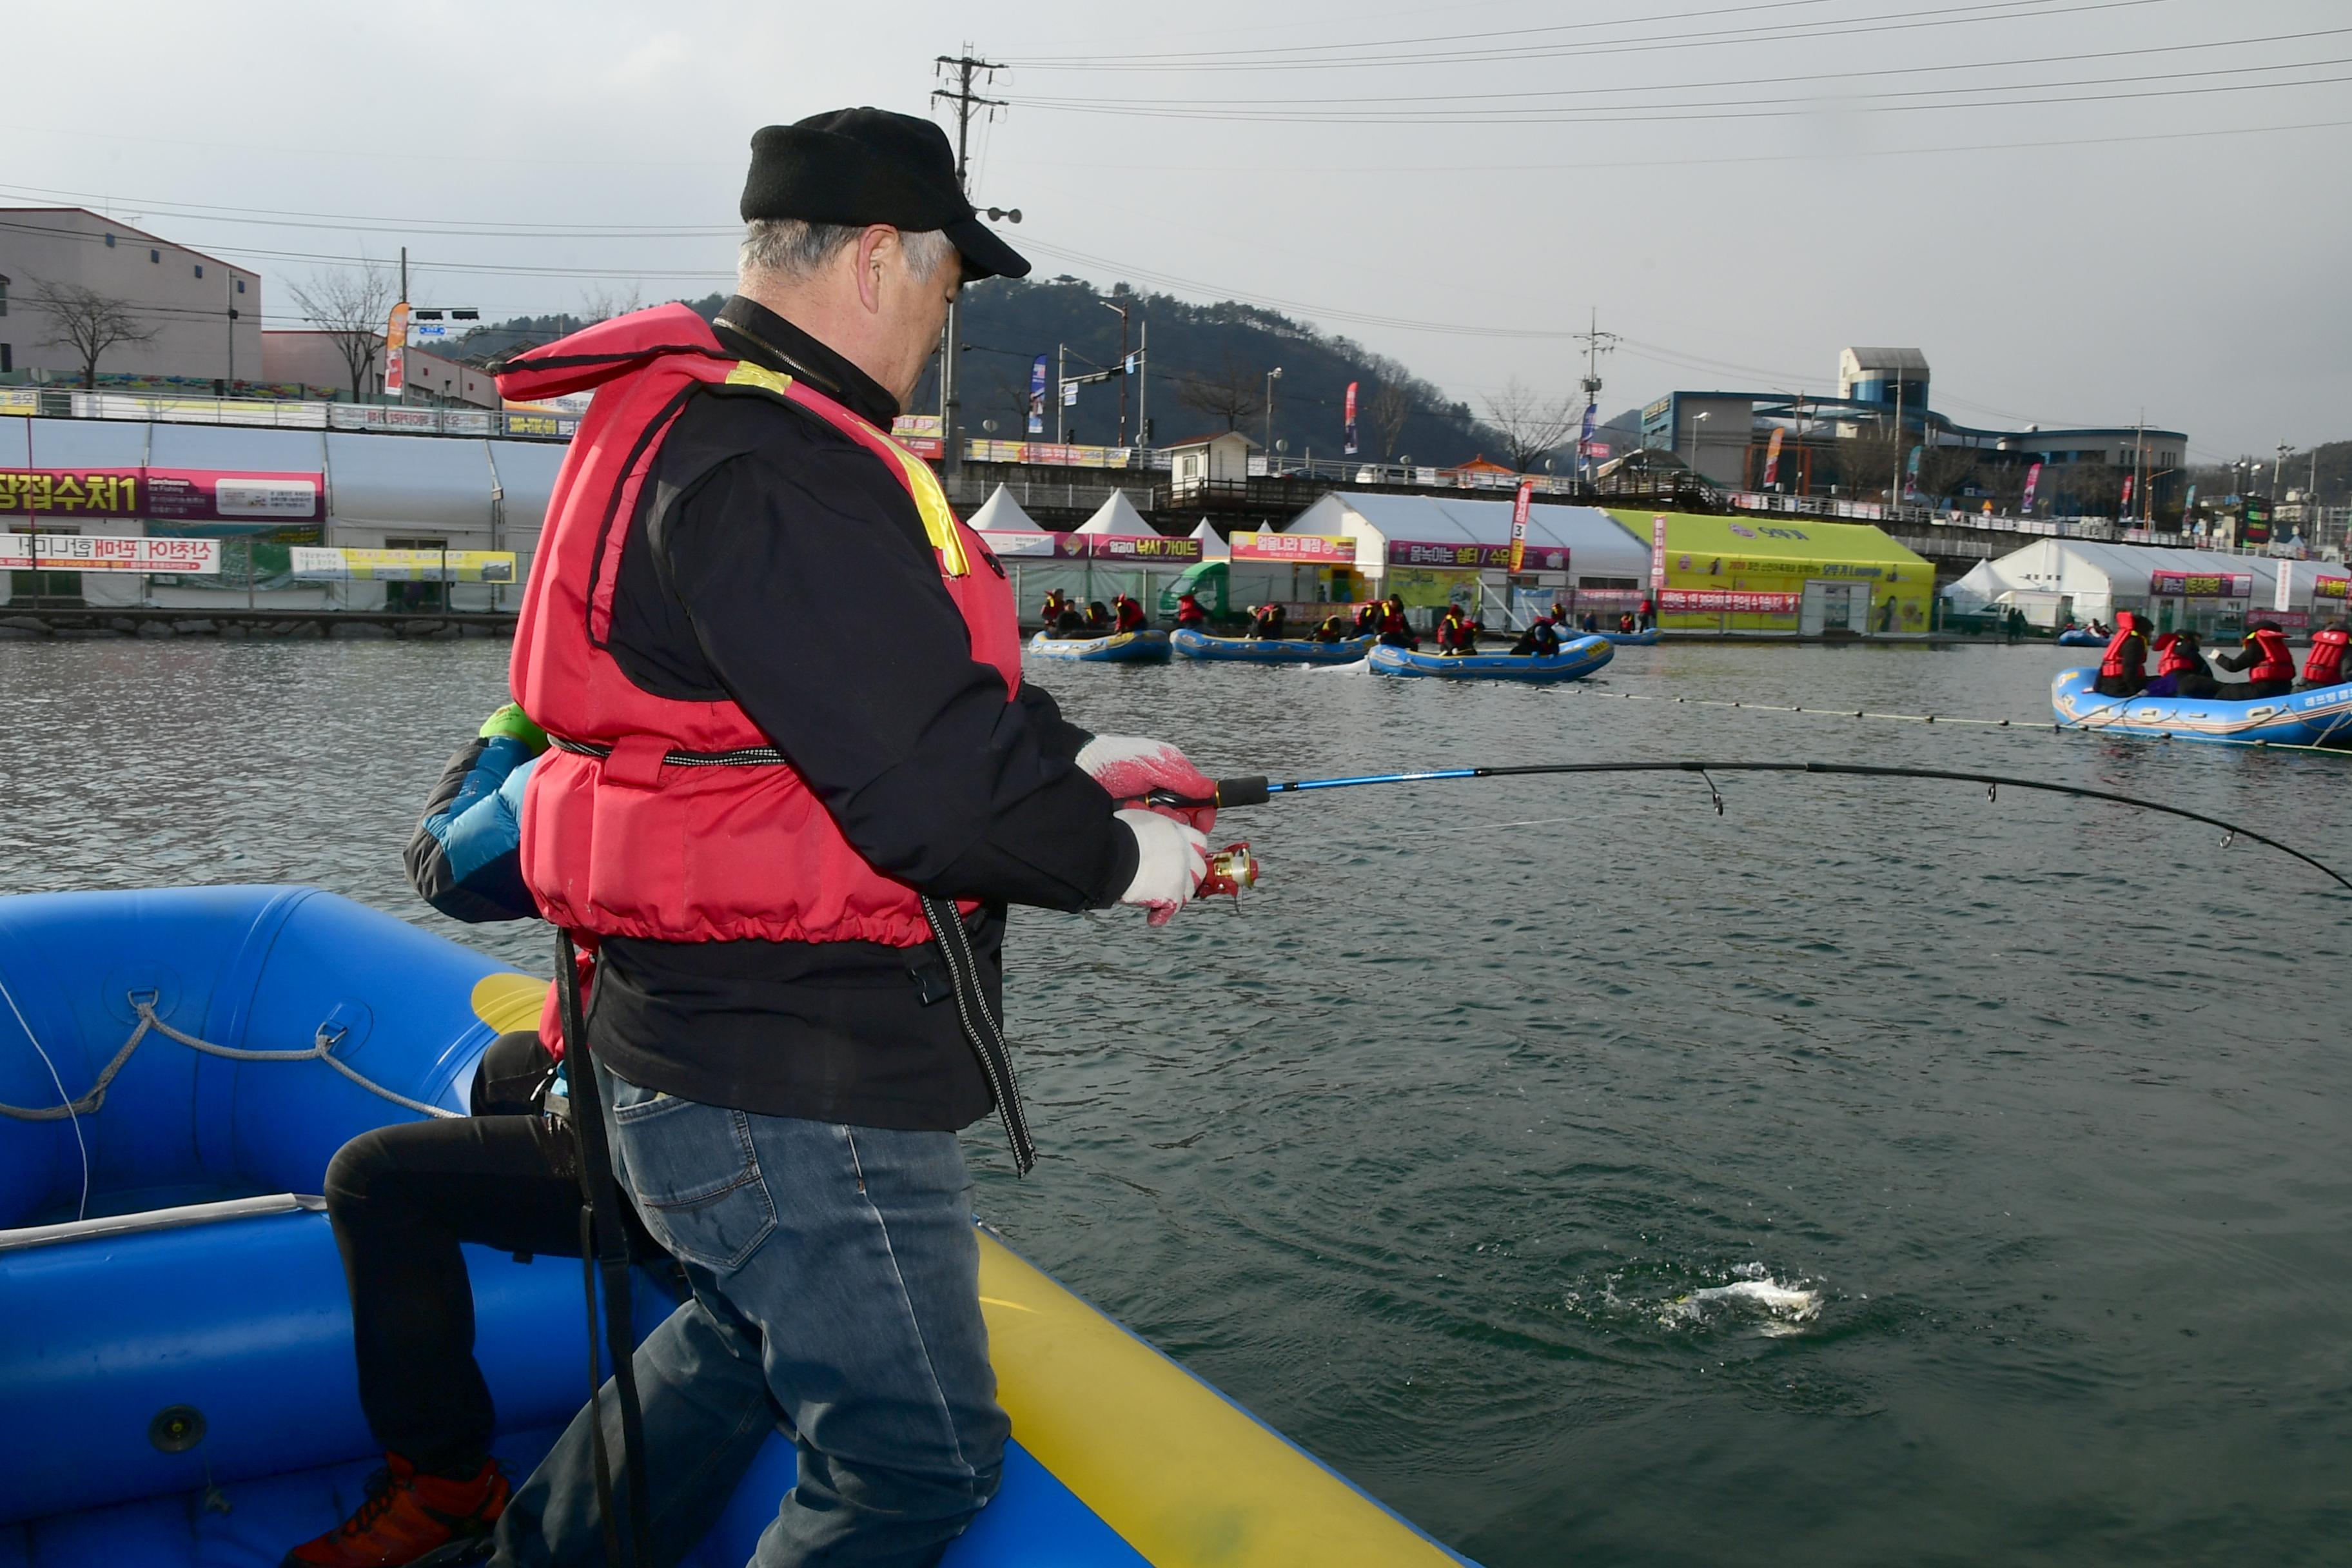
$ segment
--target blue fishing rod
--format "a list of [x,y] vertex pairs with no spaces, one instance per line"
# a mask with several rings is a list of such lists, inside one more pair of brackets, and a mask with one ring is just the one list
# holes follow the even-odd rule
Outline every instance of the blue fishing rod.
[[1800,773],[1874,778],[1911,778],[1981,784],[1993,801],[2001,786],[2101,801],[2167,815],[2221,829],[2223,847],[2240,837],[2270,847],[2315,868],[2350,891],[2352,880],[2311,856],[2257,831],[2201,813],[2118,793],[2070,784],[1981,773],[1893,765],[1804,762],[1658,761],[1568,763],[1454,768],[1277,782],[1258,775],[1218,781],[1211,798],[1187,797],[1171,789],[1155,789],[1143,797],[1146,805],[1176,808],[1232,808],[1263,805],[1276,797],[1343,788],[1514,777],[1615,773],[1671,773],[1696,774],[1705,783],[1717,815],[1724,814],[1724,802],[1710,775],[1716,773]]

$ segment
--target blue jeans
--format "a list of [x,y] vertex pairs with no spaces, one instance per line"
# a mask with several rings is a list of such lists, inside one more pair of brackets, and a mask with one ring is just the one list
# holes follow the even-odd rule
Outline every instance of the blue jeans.
[[[639,1346],[634,1360],[643,1406],[652,1556],[664,1568],[681,1560],[710,1529],[768,1436],[782,1421],[797,1440],[799,1479],[758,1541],[754,1568],[930,1564],[996,1490],[1010,1423],[997,1403],[980,1304],[971,1183],[954,1133],[887,1131],[754,1114],[658,1094],[604,1073],[617,1175],[652,1232],[686,1267],[694,1294]],[[499,1564],[596,1563],[604,1557],[586,1409],[515,1496],[498,1530]],[[609,1383],[598,1405],[616,1468],[620,1463],[619,1405]],[[625,1517],[626,1482],[616,1473],[614,1493]]]

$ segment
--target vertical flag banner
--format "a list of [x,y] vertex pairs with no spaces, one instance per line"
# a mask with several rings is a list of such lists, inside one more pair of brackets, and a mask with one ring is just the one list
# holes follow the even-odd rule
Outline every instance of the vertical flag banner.
[[1353,457],[1358,451],[1358,418],[1357,415],[1359,383],[1351,381],[1346,388],[1344,409],[1344,432],[1343,455]]
[[1906,468],[1903,488],[1903,498],[1906,502],[1916,501],[1919,498],[1919,471],[1924,446],[1915,445],[1910,451]]
[[2136,475],[2127,474],[2123,477],[2119,504],[2119,516],[2128,516],[2134,496]]
[[386,357],[383,390],[386,395],[402,395],[404,385],[404,351],[410,310],[409,303],[404,300],[395,304],[391,313],[386,334],[385,346]]
[[1769,444],[1760,482],[1761,486],[1769,488],[1777,482],[1779,466],[1785,431],[1777,426],[1772,432]]
[[1596,427],[1597,405],[1590,399],[1583,413],[1578,445],[1578,455],[1580,471],[1590,468],[1590,460],[1596,455],[1592,450]]
[[1045,428],[1044,413],[1048,357],[1041,353],[1034,357],[1030,376],[1027,431],[1034,436],[1042,434]]
[[1525,536],[1531,506],[1535,481],[1530,478],[1523,478],[1519,482],[1513,508],[1508,567],[1509,573],[1517,574],[1522,570],[1525,552]]
[[1651,580],[1653,598],[1662,598],[1666,584],[1668,519],[1665,515],[1654,513],[1652,544]]
[[2020,507],[2021,513],[2031,514],[2035,503],[2035,494],[2044,464],[2038,460],[2030,466],[2026,475]]
[[2184,531],[2189,527],[2194,515],[2197,499],[2197,485],[2193,482],[2188,486],[2183,504],[2181,515]]

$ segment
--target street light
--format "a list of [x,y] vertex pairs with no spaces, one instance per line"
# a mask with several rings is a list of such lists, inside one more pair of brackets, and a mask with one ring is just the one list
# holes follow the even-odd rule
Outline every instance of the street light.
[[1710,416],[1709,412],[1702,411],[1695,416],[1693,423],[1694,438],[1693,450],[1690,461],[1690,469],[1695,476],[1697,472],[1696,462],[1703,436],[1703,425]]
[[1123,447],[1126,443],[1127,421],[1127,391],[1129,322],[1129,308],[1097,298],[1097,303],[1120,316],[1122,323],[1120,354],[1118,363],[1120,395],[1118,444]]
[[1282,376],[1283,369],[1278,365],[1266,374],[1265,396],[1265,407],[1266,448],[1270,458],[1272,455],[1273,437],[1271,433],[1273,408],[1272,383]]

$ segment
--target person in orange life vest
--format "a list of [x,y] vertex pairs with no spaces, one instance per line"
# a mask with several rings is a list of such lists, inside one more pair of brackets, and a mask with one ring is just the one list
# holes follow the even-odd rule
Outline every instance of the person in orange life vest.
[[2143,620],[2137,612],[2126,611],[2118,613],[2118,628],[2106,647],[2093,689],[2099,695],[2118,698],[2138,696],[2147,687],[2147,640]]
[[1619,618],[1618,629],[1621,634],[1633,634],[1639,629],[1636,616],[1630,613],[1621,615]]
[[1420,640],[1412,631],[1401,594],[1378,602],[1380,608],[1378,633],[1381,645],[1417,650]]
[[1381,622],[1386,607],[1383,601],[1376,600],[1363,603],[1355,608],[1353,618],[1353,634],[1357,636],[1377,636],[1381,629]]
[[2347,644],[2352,644],[2352,635],[2340,619],[2333,625],[2314,633],[2303,672],[2302,684],[2304,689],[2322,689],[2343,683],[2346,679],[2345,665]]
[[1655,624],[1654,601],[1645,595],[1639,600],[1637,606],[1637,630],[1646,631]]
[[2295,671],[2292,652],[2284,631],[2271,621],[2252,622],[2243,636],[2243,645],[2238,654],[2220,656],[2214,662],[2221,669],[2248,674],[2245,682],[2222,684],[2215,695],[2225,700],[2254,700],[2288,694],[2294,689]]
[[1286,611],[1280,603],[1270,603],[1255,607],[1248,637],[1258,639],[1279,640],[1286,637]]
[[1115,597],[1113,604],[1116,619],[1116,629],[1120,632],[1129,632],[1144,629],[1148,623],[1141,605],[1130,596],[1120,594]]
[[1186,593],[1179,596],[1175,619],[1178,628],[1204,629],[1210,618],[1194,593]]
[[[1153,788],[1201,798],[1215,786],[1164,742],[1087,732],[1023,676],[1016,611],[1003,566],[950,510],[931,470],[888,437],[965,279],[1028,271],[963,197],[945,135],[927,120],[856,108],[754,134],[739,289],[710,322],[681,305],[631,313],[516,357],[499,384],[519,397],[594,392],[551,501],[515,640],[512,695],[551,738],[531,773],[522,820],[521,870],[541,912],[594,945],[590,1038],[620,1183],[657,1240],[685,1266],[692,1292],[633,1356],[646,1441],[614,1486],[621,1540],[645,1523],[656,1563],[682,1561],[726,1507],[771,1431],[791,1433],[799,1471],[759,1540],[758,1566],[933,1562],[997,1490],[1009,1426],[989,1366],[970,1176],[956,1133],[996,1110],[1024,1168],[1034,1159],[1000,1030],[1006,906],[1143,909],[1163,924],[1192,900],[1206,873],[1207,808],[1178,816],[1138,807]],[[614,1400],[585,1408],[507,1505],[496,1530],[499,1568],[598,1561],[603,1533],[593,1452],[623,1452]],[[627,1499],[642,1486],[653,1507],[635,1523]],[[865,632],[889,626],[887,659]]]
[[1044,626],[1050,629],[1056,627],[1062,616],[1068,612],[1072,607],[1066,595],[1061,589],[1054,589],[1046,595],[1040,610],[1040,621]]
[[1440,653],[1454,656],[1464,656],[1476,653],[1475,624],[1458,605],[1448,605],[1436,631]]
[[2199,638],[2193,631],[2183,630],[2165,633],[2157,639],[2153,648],[2158,660],[2157,675],[2146,686],[2144,695],[2200,699],[2213,696],[2217,684],[2201,653]]

